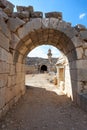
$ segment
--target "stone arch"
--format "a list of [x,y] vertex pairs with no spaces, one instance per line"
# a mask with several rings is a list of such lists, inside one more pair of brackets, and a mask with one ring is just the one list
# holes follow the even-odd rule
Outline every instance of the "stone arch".
[[40,72],[47,72],[47,66],[45,65],[41,65]]
[[[17,13],[13,12],[14,5],[8,2],[8,1],[4,3],[4,1],[2,1],[0,7],[1,7],[0,28],[0,65],[1,63],[0,76],[1,81],[0,84],[0,97],[1,101],[0,108],[0,113],[5,113],[2,111],[7,111],[13,103],[14,104],[25,92],[25,84],[24,86],[25,78],[24,63],[24,59],[29,52],[30,51],[36,47],[40,45],[47,44],[55,46],[57,48],[64,53],[68,60],[69,64],[68,68],[70,75],[70,77],[66,77],[72,80],[71,81],[71,90],[70,95],[74,102],[79,103],[77,104],[81,105],[79,101],[83,102],[83,100],[81,101],[79,97],[80,93],[81,94],[87,93],[87,28],[83,25],[78,24],[74,27],[71,26],[71,24],[62,20],[62,14],[58,12],[50,13],[46,14],[46,18],[42,18],[43,16],[42,12],[35,12],[31,6],[27,7],[20,7],[22,8],[17,10],[19,11]],[[9,14],[9,11],[5,11],[6,5],[9,9],[11,14]],[[26,12],[21,12],[21,9]],[[29,15],[24,15],[24,14],[28,14]]]
[[[44,19],[36,18],[37,19],[33,19],[27,23],[17,30],[17,34],[16,34],[19,39],[20,39],[17,45],[16,46],[14,56],[14,63],[19,63],[23,64],[24,63],[24,59],[29,52],[36,47],[40,45],[47,44],[52,45],[59,49],[59,50],[65,54],[68,59],[69,63],[70,73],[70,79],[72,83],[71,83],[72,88],[71,89],[70,95],[76,102],[77,94],[77,81],[73,80],[73,78],[74,76],[76,80],[77,78],[77,72],[75,71],[77,68],[76,64],[77,56],[78,55],[76,49],[76,44],[74,39],[78,39],[78,32],[74,29],[76,28],[72,28],[70,24],[63,21],[59,21],[58,19],[54,18],[48,18]],[[71,74],[73,74],[73,70],[71,69],[71,65],[73,61],[74,63],[73,67],[74,69],[74,75]],[[76,87],[73,87],[73,83],[74,81],[74,86]]]
[[[34,18],[29,21],[30,22],[23,23],[21,27],[16,28],[16,32],[14,33],[16,38],[17,42],[15,42],[14,53],[14,60],[13,58],[14,63],[19,63],[23,65],[24,61],[24,59],[29,52],[36,47],[40,45],[47,44],[52,45],[59,49],[67,58],[69,63],[70,77],[69,77],[71,81],[71,87],[72,91],[70,95],[75,102],[77,102],[78,94],[81,90],[81,84],[79,88],[79,83],[80,85],[82,76],[79,76],[81,69],[79,69],[78,60],[81,61],[83,58],[83,48],[84,40],[86,40],[86,37],[82,37],[84,36],[80,33],[80,30],[85,30],[84,27],[80,27],[82,28],[78,27],[80,26],[72,27],[71,24],[59,19],[55,18]],[[81,51],[81,53],[78,52]],[[84,63],[85,65],[85,62]],[[78,80],[79,79],[81,80]]]

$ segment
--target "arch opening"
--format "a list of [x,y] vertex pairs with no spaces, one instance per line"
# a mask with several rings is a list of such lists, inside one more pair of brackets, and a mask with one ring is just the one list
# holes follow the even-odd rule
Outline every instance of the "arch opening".
[[[52,45],[61,51],[67,58],[68,62],[67,61],[68,68],[68,70],[66,66],[67,71],[68,75],[66,79],[69,79],[69,82],[67,82],[69,88],[66,89],[66,94],[73,100],[75,99],[76,101],[77,87],[73,87],[75,86],[77,86],[77,82],[71,78],[74,76],[72,75],[73,71],[71,68],[71,63],[77,59],[77,56],[75,47],[71,39],[64,33],[60,31],[53,29],[38,29],[32,32],[29,32],[29,35],[28,33],[27,38],[22,39],[22,44],[20,41],[19,44],[17,47],[17,51],[18,51],[17,55],[13,55],[15,56],[14,58],[14,62],[16,56],[16,62],[20,62],[20,63],[24,64],[24,60],[28,53],[36,47],[42,45]],[[75,70],[74,73],[74,74],[77,80],[77,74]],[[76,68],[76,64],[74,64],[74,71]],[[74,86],[73,86],[73,82],[74,82]]]
[[46,65],[42,65],[40,69],[41,74],[42,73],[47,72],[47,66]]

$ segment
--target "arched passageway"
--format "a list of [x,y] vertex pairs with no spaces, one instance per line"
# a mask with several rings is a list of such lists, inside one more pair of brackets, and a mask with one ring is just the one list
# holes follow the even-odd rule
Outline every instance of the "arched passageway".
[[42,65],[40,71],[41,72],[43,73],[47,71],[47,66],[46,65]]
[[[75,102],[81,105],[79,95],[82,94],[87,93],[87,30],[84,26],[78,25],[74,27],[72,27],[70,23],[63,20],[62,21],[62,17],[55,17],[53,14],[51,18],[50,15],[47,15],[46,18],[38,17],[39,16],[34,14],[35,17],[31,18],[28,18],[28,21],[24,16],[24,19],[21,18],[18,11],[17,16],[13,16],[15,15],[12,11],[12,17],[6,14],[7,15],[2,15],[2,18],[0,18],[0,23],[1,27],[0,32],[0,50],[1,48],[0,62],[1,66],[0,71],[0,78],[1,80],[0,85],[1,83],[0,92],[0,100],[1,98],[0,106],[0,110],[3,114],[3,110],[7,108],[9,109],[11,105],[15,102],[24,94],[26,90],[25,83],[25,69],[24,65],[25,61],[24,62],[25,58],[30,51],[36,47],[40,45],[48,45],[46,44],[52,45],[57,48],[66,56],[68,61],[68,65],[66,65],[66,79],[68,79],[66,83],[65,82],[66,90],[66,95],[68,95]],[[26,7],[25,10],[29,10]],[[1,9],[4,14],[3,10],[5,9]],[[12,7],[13,9],[13,5],[11,5]]]

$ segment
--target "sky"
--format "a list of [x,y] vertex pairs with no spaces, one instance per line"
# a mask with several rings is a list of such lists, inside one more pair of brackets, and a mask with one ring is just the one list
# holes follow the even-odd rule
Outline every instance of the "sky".
[[[32,5],[34,7],[34,11],[40,11],[44,13],[48,12],[59,11],[57,12],[62,12],[63,18],[64,21],[72,23],[72,26],[75,26],[77,24],[82,24],[86,26],[87,28],[87,0],[8,0],[11,2],[16,6],[17,5],[27,6]],[[44,46],[42,46],[39,51],[42,49],[43,51],[42,47],[46,49],[46,47]],[[36,47],[37,51],[39,50]],[[47,47],[50,48],[50,47],[51,46]],[[44,51],[43,53],[45,54]],[[51,48],[52,50],[52,47]]]

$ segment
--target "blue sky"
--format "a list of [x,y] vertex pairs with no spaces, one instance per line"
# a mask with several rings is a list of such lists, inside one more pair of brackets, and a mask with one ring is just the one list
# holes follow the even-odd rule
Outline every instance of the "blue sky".
[[[45,13],[47,12],[58,11],[63,13],[63,20],[65,20],[67,22],[71,22],[73,27],[74,26],[77,24],[82,24],[86,26],[87,28],[87,0],[8,0],[11,2],[16,6],[16,5],[20,5],[27,6],[31,5],[33,6],[35,11],[41,11]],[[45,47],[44,45],[43,47]],[[52,50],[52,47],[51,48]]]

